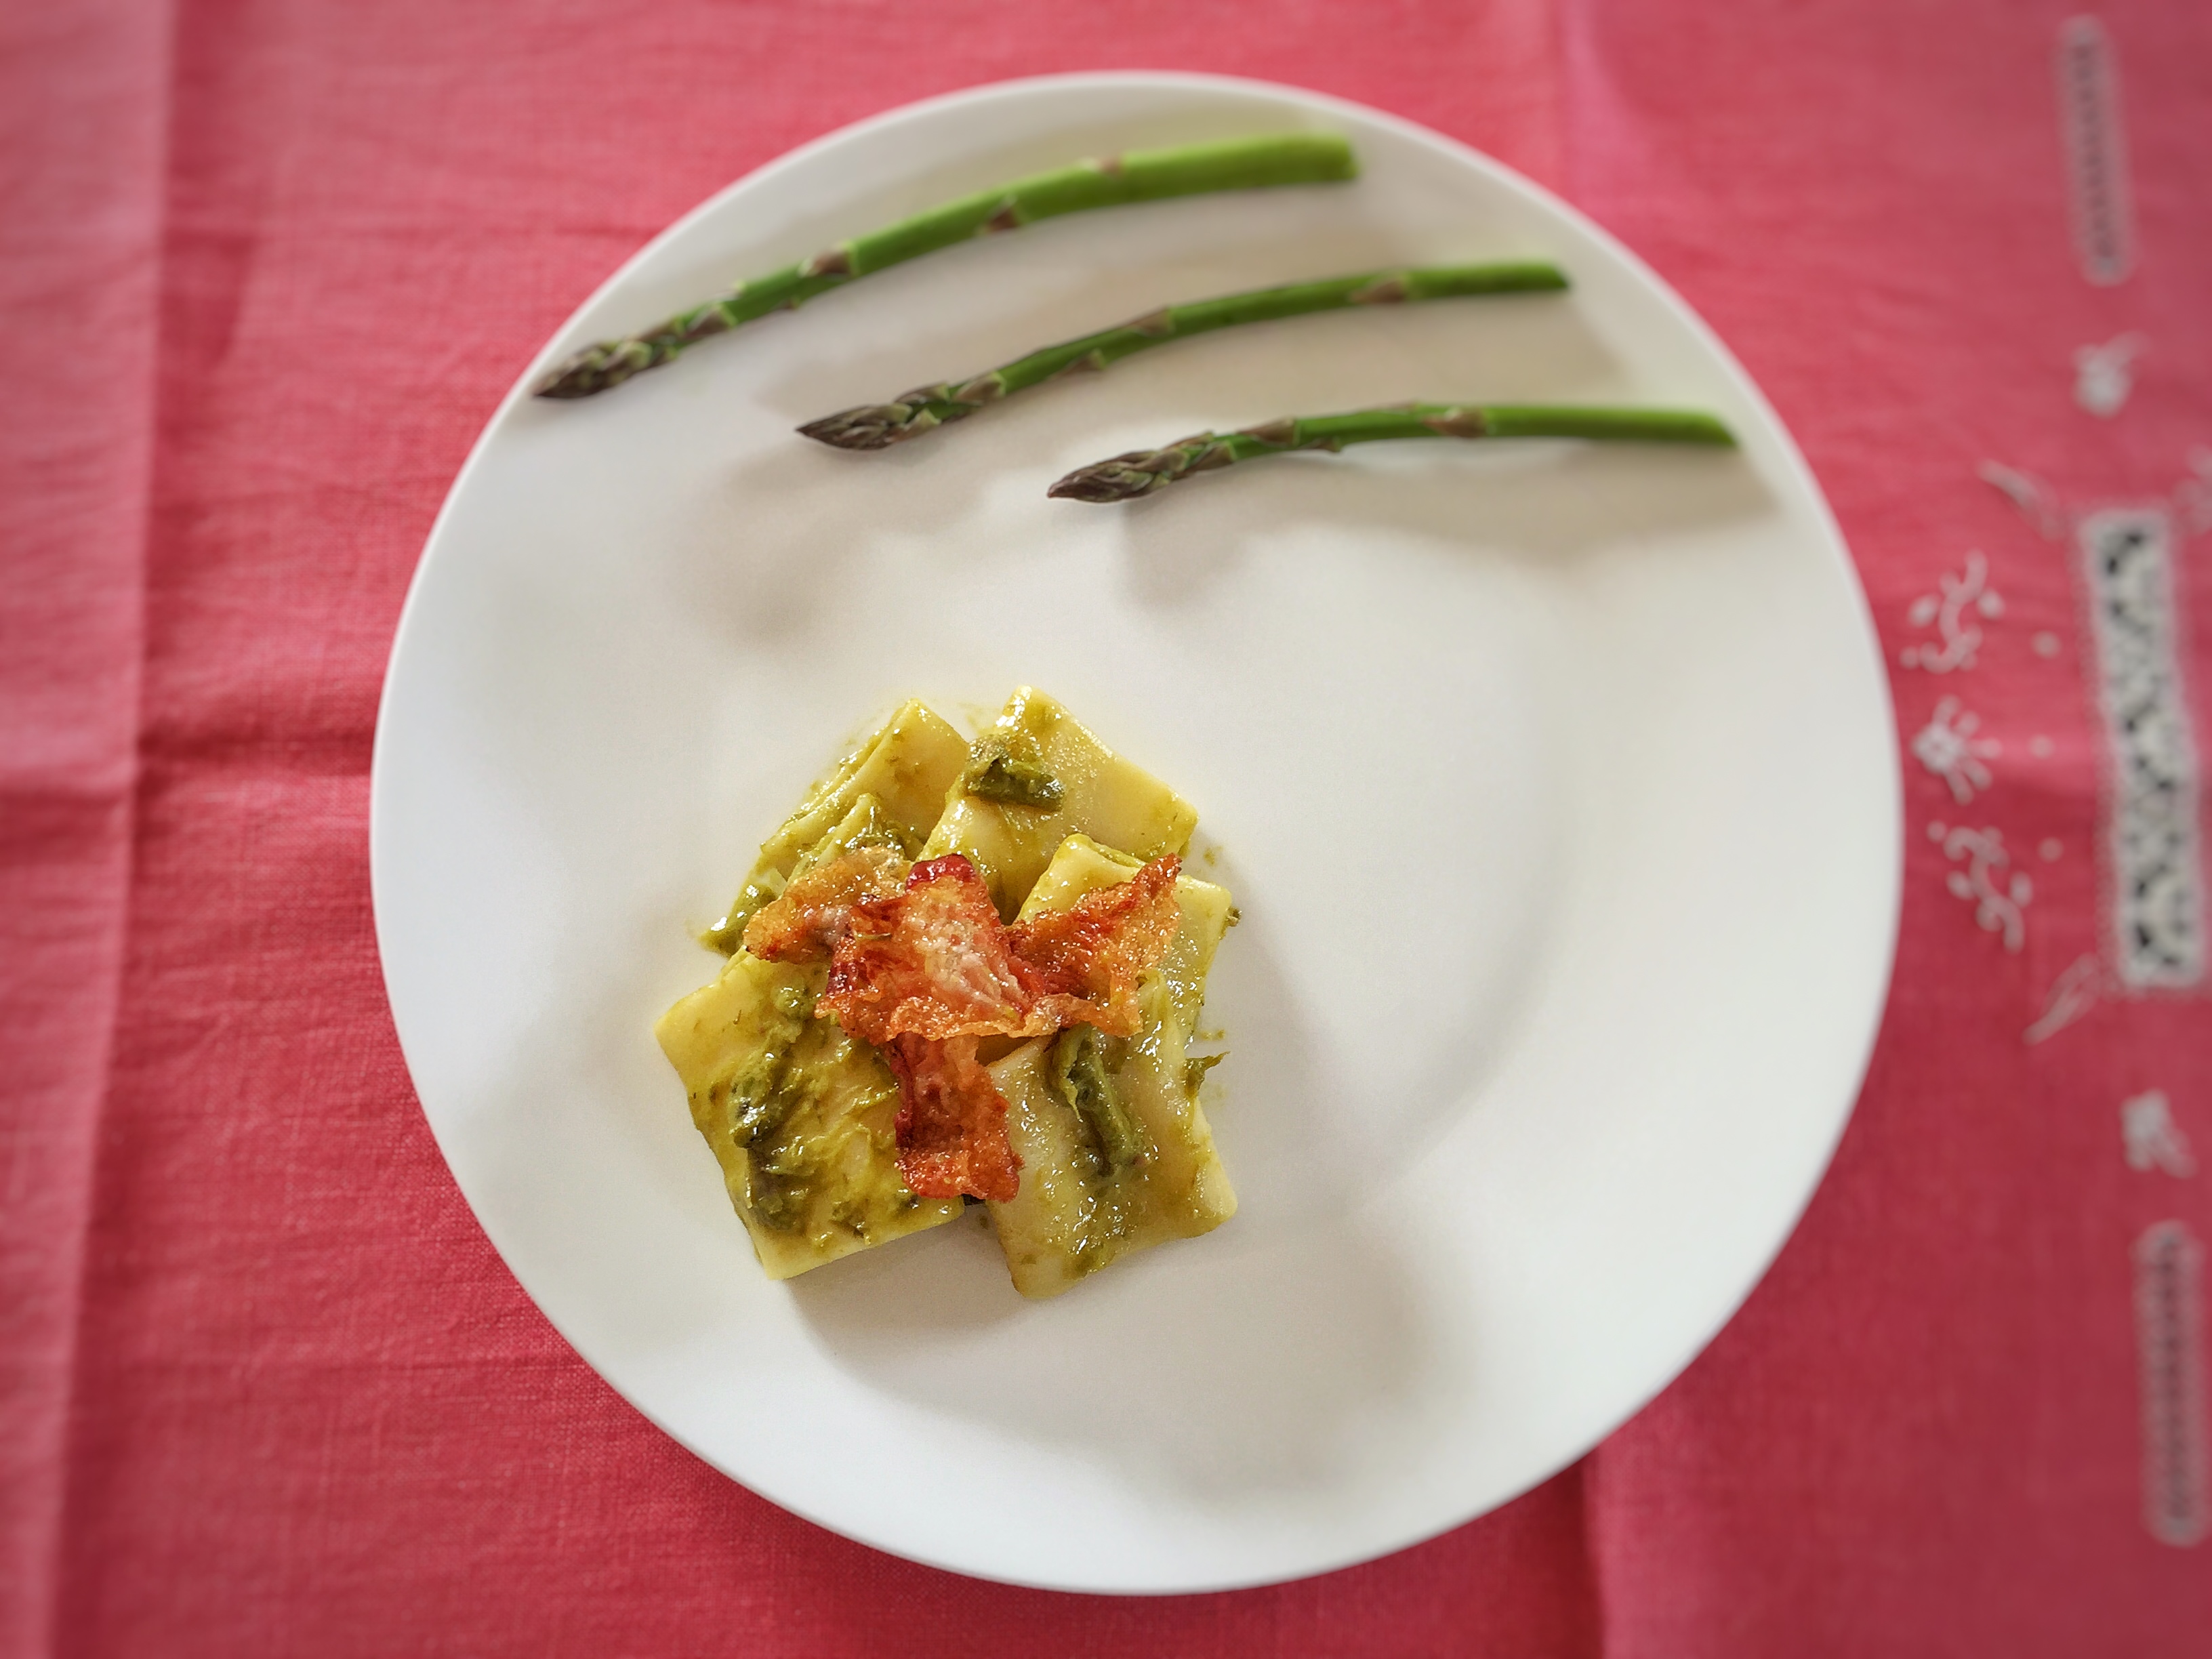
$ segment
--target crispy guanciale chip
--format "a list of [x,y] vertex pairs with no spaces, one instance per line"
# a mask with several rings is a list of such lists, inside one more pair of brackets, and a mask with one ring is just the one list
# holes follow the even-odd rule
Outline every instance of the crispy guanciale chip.
[[1048,913],[1009,929],[1000,924],[985,884],[967,859],[956,853],[916,864],[902,893],[860,903],[846,938],[836,947],[828,987],[817,1008],[835,1015],[848,1030],[882,1047],[894,1036],[1038,1037],[1081,1022],[1123,1036],[1137,1028],[1136,985],[1143,974],[1159,961],[1180,918],[1173,891],[1180,861],[1171,855],[1152,862],[1128,881],[1087,894],[1066,911]]
[[828,986],[817,1007],[834,1015],[848,1030],[882,1047],[896,1036],[911,1035],[937,1039],[1019,1033],[1035,1000],[983,882],[964,855],[949,854],[915,866],[901,893],[859,906],[851,930],[833,955]]
[[883,1051],[901,1087],[901,1104],[895,1125],[901,1176],[912,1192],[923,1198],[949,1198],[966,1194],[1005,1203],[1018,1193],[1019,1160],[1012,1150],[1006,1123],[1006,1103],[975,1057],[977,1038],[963,1036],[939,1041],[906,1034],[893,1037]]
[[1135,989],[1142,975],[1159,962],[1178,928],[1180,912],[1174,891],[1181,861],[1170,854],[1148,863],[1127,881],[1091,891],[1066,910],[1046,911],[1010,929],[1010,944],[1030,982],[1057,1015],[1056,1027],[1086,1023],[1109,1035],[1132,1036],[1142,1021]]
[[745,925],[743,948],[763,961],[805,962],[826,959],[851,931],[858,907],[870,900],[896,894],[908,877],[909,863],[888,848],[871,847],[855,849],[817,867],[796,872],[779,896],[759,909]]
[[941,1197],[963,1192],[1005,1201],[1015,1192],[1019,1163],[1006,1139],[1004,1099],[974,1056],[980,1036],[1040,1037],[1079,1023],[1121,1036],[1138,1029],[1137,981],[1161,959],[1180,920],[1174,890],[1180,861],[1171,855],[1152,861],[1127,881],[1089,893],[1066,911],[1048,913],[1010,929],[1000,922],[987,885],[967,858],[952,853],[915,865],[897,886],[903,862],[879,849],[857,852],[794,876],[783,894],[753,916],[745,931],[745,949],[770,961],[830,960],[827,987],[816,1002],[816,1017],[834,1016],[847,1032],[882,1049],[902,1087],[896,1135],[902,1177],[918,1196]]

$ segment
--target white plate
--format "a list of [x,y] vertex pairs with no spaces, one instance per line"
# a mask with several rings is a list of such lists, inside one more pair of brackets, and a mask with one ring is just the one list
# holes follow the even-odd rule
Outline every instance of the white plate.
[[[377,926],[396,1023],[426,1114],[463,1192],[528,1293],[611,1385],[701,1456],[787,1509],[886,1550],[994,1579],[1099,1591],[1178,1591],[1273,1581],[1375,1557],[1496,1506],[1582,1455],[1676,1374],[1736,1309],[1789,1232],[1825,1166],[1859,1083],[1892,959],[1900,845],[1895,744],[1875,636],[1837,528],[1784,428],[1724,348],[1649,270],[1568,207],[1460,145],[1377,112],[1284,88],[1183,76],[1113,74],[1015,82],[915,106],[847,129],[750,176],[656,240],[572,319],[493,419],[437,521],[398,631],[379,728],[372,814]],[[1045,1305],[1022,1302],[975,1218],[778,1285],[762,1277],[649,1024],[715,968],[686,930],[716,914],[759,841],[844,739],[910,693],[970,718],[1032,682],[1194,800],[1244,917],[1221,953],[1208,1009],[1233,1048],[1212,1115],[1243,1208],[1220,1231],[1141,1256]],[[1292,126],[1346,133],[1365,166],[1358,184],[1199,198],[1064,218],[876,275],[583,404],[533,402],[522,391],[554,358],[909,210],[1085,155]],[[850,456],[793,436],[793,425],[1181,299],[1396,264],[1522,255],[1557,258],[1574,292],[1291,320],[1175,345],[884,454]],[[1743,436],[1741,455],[1547,444],[1407,444],[1253,463],[1119,509],[1044,498],[1069,466],[1202,427],[1407,399],[1648,400],[1713,408]]]

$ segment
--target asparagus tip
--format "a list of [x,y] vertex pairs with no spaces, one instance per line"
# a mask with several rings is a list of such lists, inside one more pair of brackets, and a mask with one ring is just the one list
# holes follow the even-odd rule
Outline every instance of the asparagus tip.
[[534,397],[553,399],[576,399],[592,396],[605,387],[590,374],[587,366],[572,362],[547,373],[532,389]]
[[622,343],[602,343],[585,347],[549,371],[532,389],[534,396],[556,399],[576,399],[592,396],[620,384],[645,367],[619,349]]
[[799,426],[798,433],[830,446],[851,451],[871,451],[883,449],[915,434],[908,422],[909,410],[900,404],[863,405],[835,413]]
[[1132,500],[1148,493],[1164,481],[1160,474],[1145,469],[1141,464],[1158,452],[1138,452],[1079,468],[1059,479],[1047,491],[1048,496],[1103,504]]

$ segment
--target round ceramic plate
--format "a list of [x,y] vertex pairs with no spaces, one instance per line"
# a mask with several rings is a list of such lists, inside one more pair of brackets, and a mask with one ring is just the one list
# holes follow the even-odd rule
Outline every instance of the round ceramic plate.
[[[1283,88],[1183,76],[1109,75],[1016,82],[921,105],[845,130],[748,177],[660,236],[574,316],[494,417],[437,521],[398,633],[378,733],[372,815],[376,919],[395,1020],[425,1112],[463,1192],[528,1293],[609,1382],[699,1455],[782,1506],[881,1548],[979,1576],[1074,1589],[1164,1592],[1283,1580],[1384,1553],[1500,1504],[1585,1452],[1680,1371],[1742,1301],[1792,1227],[1832,1152],[1863,1073],[1893,952],[1899,854],[1896,754],[1875,638],[1838,531],[1793,443],[1741,367],[1649,270],[1570,209],[1478,154],[1377,112]],[[1190,799],[1243,917],[1220,953],[1207,1007],[1231,1048],[1207,1103],[1242,1209],[1218,1231],[1133,1257],[1049,1304],[1019,1298],[979,1214],[777,1285],[763,1277],[650,1026],[717,968],[689,931],[719,913],[761,840],[846,741],[909,695],[973,722],[1031,683]],[[1084,156],[1291,127],[1347,136],[1361,179],[1078,214],[922,258],[754,325],[596,400],[550,404],[524,390],[556,358],[912,210]],[[795,437],[795,424],[1187,298],[1393,265],[1514,256],[1557,259],[1572,292],[1349,313],[1227,331],[1030,393],[899,450],[856,456]],[[1073,465],[1196,429],[1405,400],[1652,402],[1713,409],[1743,438],[1738,453],[1535,442],[1400,444],[1250,463],[1119,508],[1046,499]]]

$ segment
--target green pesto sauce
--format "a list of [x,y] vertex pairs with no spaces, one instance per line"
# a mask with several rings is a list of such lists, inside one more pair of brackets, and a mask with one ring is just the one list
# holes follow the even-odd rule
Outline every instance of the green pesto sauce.
[[1047,1063],[1054,1091],[1074,1113],[1084,1128],[1090,1152],[1107,1173],[1119,1174],[1144,1164],[1147,1152],[1142,1130],[1122,1102],[1117,1085],[1109,1070],[1099,1032],[1088,1024],[1067,1027],[1055,1039]]
[[742,945],[744,929],[753,915],[782,893],[787,879],[772,867],[763,867],[756,872],[740,890],[724,915],[698,937],[702,944],[725,956],[733,955]]
[[1061,783],[1035,754],[1019,753],[1017,743],[1009,734],[994,733],[978,741],[971,750],[970,762],[962,781],[966,793],[995,803],[1040,809],[1057,808],[1065,796]]
[[[709,1103],[725,1112],[731,1140],[745,1158],[747,1205],[757,1223],[777,1232],[821,1236],[823,1226],[842,1229],[864,1240],[915,1211],[922,1202],[898,1180],[889,1123],[896,1088],[885,1073],[876,1090],[853,1094],[852,1064],[880,1065],[862,1058],[835,1024],[811,1018],[816,990],[807,985],[787,985],[775,990],[762,1016],[761,1048],[709,1092]],[[872,1128],[866,1118],[880,1115],[884,1127]]]
[[864,793],[858,797],[845,818],[802,857],[794,873],[816,867],[860,848],[884,848],[910,860],[919,850],[922,841],[894,815],[877,795]]
[[804,1224],[815,1170],[804,1136],[788,1134],[794,1116],[814,1091],[808,1068],[793,1066],[793,1053],[805,1033],[814,1000],[812,992],[799,985],[776,989],[771,999],[772,1013],[763,1020],[763,1048],[732,1076],[728,1087],[732,1139],[747,1155],[752,1207],[765,1224],[779,1231],[795,1231]]
[[1111,1263],[1121,1252],[1123,1243],[1137,1224],[1140,1195],[1134,1183],[1108,1176],[1089,1185],[1073,1219],[1070,1238],[1062,1244],[1074,1277],[1085,1277]]
[[1130,1056],[1131,1045],[1124,1039],[1106,1038],[1086,1024],[1060,1032],[1045,1057],[1045,1079],[1074,1118],[1079,1140],[1066,1171],[1072,1182],[1062,1222],[1052,1231],[1073,1275],[1085,1278],[1118,1258],[1141,1218],[1146,1200],[1146,1173],[1153,1152],[1143,1127],[1125,1104],[1116,1074]]
[[1199,1093],[1207,1073],[1228,1057],[1226,1053],[1207,1056],[1188,1058],[1184,1063],[1183,1078],[1185,1093],[1194,1098]]

